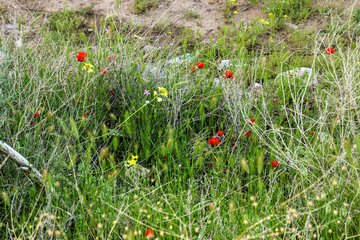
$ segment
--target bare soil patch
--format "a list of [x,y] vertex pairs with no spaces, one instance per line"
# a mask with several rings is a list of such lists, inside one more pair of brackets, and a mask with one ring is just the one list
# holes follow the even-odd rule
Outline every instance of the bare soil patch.
[[[188,27],[195,31],[199,31],[203,37],[207,37],[211,34],[216,34],[220,27],[225,24],[225,15],[226,1],[220,0],[159,0],[159,5],[142,14],[136,14],[134,10],[135,0],[120,0],[120,4],[117,8],[115,0],[50,0],[46,1],[42,0],[0,0],[0,4],[9,8],[13,11],[23,11],[32,12],[36,11],[57,12],[66,9],[70,9],[79,10],[89,8],[93,9],[98,14],[108,16],[118,15],[123,19],[131,22],[135,24],[147,27],[153,27],[157,24],[170,24]],[[242,22],[248,22],[257,17],[263,17],[264,15],[259,6],[253,6],[244,0],[238,0],[239,11],[233,18],[235,24]]]

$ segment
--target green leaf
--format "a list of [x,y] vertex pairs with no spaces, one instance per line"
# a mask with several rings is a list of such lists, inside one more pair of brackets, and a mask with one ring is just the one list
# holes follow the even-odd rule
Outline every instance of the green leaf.
[[258,156],[257,161],[257,166],[258,174],[259,176],[262,172],[264,164],[264,154],[262,150]]
[[71,117],[70,120],[70,124],[72,133],[76,138],[78,141],[79,137],[78,128],[76,123],[74,119]]

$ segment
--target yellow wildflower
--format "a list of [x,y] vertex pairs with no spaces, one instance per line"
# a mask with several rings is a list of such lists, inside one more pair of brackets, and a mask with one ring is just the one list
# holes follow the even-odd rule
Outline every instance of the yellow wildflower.
[[264,19],[261,19],[260,22],[266,25],[269,25],[270,23]]
[[167,89],[162,87],[158,87],[160,97],[161,96],[163,96],[167,98],[168,97],[168,93]]
[[92,64],[88,63],[84,63],[83,68],[82,66],[82,70],[87,71],[90,73],[92,73],[94,70],[93,71],[94,67]]
[[131,166],[132,165],[136,165],[138,157],[138,155],[134,155],[136,156],[132,155],[131,160],[130,159],[127,163]]
[[[158,102],[160,102],[164,99],[160,98],[163,97],[168,98],[168,93],[167,89],[162,87],[158,87],[159,92],[155,91],[154,92],[154,96],[157,97]],[[159,96],[161,97],[158,97]]]
[[231,0],[231,3],[235,4],[237,0]]
[[235,15],[239,13],[238,12],[236,9],[234,12]]
[[286,15],[283,16],[285,19],[289,17]]
[[269,17],[273,16],[273,13],[269,13],[268,15]]

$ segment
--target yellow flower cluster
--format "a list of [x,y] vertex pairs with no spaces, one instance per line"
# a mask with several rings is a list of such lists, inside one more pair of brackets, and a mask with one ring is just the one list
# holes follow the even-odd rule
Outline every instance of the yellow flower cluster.
[[158,102],[160,102],[164,100],[160,97],[163,97],[168,98],[168,93],[167,89],[162,87],[158,87],[158,91],[160,92],[154,91],[154,95],[157,99]]
[[264,19],[261,19],[260,22],[266,25],[269,25],[270,23]]
[[132,165],[136,165],[138,158],[139,158],[138,155],[134,155],[136,156],[132,155],[131,158],[132,159],[127,162],[129,166],[130,165],[131,166]]
[[89,72],[87,73],[92,73],[94,70],[93,71],[94,67],[92,64],[88,63],[84,63],[82,69],[82,70],[87,71]]

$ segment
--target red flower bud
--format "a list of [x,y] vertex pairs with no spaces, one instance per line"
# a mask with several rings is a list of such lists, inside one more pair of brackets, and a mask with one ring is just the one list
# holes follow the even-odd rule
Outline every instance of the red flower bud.
[[275,168],[276,168],[280,166],[280,162],[276,160],[273,160],[271,163],[272,167]]
[[206,65],[202,62],[199,62],[196,64],[197,68],[201,69]]
[[154,238],[155,235],[153,230],[149,229],[147,231],[146,229],[145,237],[146,235],[146,239],[150,239]]
[[217,134],[217,136],[222,137],[224,134],[224,132],[222,131],[218,131]]
[[234,73],[228,70],[226,70],[224,75],[224,79],[225,78],[233,79],[234,75]]
[[40,114],[39,115],[39,111],[36,111],[33,115],[33,116],[35,119],[39,118]]

